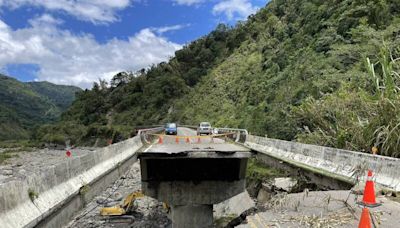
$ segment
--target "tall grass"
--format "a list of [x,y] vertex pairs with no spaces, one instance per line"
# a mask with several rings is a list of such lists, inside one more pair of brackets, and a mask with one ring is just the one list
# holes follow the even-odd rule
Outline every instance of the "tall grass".
[[302,142],[353,150],[369,152],[373,146],[379,148],[379,154],[394,157],[400,157],[400,58],[395,58],[388,48],[384,44],[379,54],[375,63],[373,63],[370,58],[366,58],[366,73],[367,86],[358,85],[354,82],[344,82],[339,90],[333,93],[318,99],[309,98],[300,106],[293,109],[292,113],[301,125],[302,132],[297,135],[297,140]]
[[379,61],[375,64],[371,62],[369,58],[367,58],[367,68],[371,77],[372,77],[375,83],[375,94],[377,113],[370,125],[367,128],[366,132],[371,132],[370,141],[375,146],[380,147],[381,154],[396,157],[400,157],[400,77],[399,73],[400,66],[399,62],[400,58],[395,59],[389,49],[385,45],[381,50]]

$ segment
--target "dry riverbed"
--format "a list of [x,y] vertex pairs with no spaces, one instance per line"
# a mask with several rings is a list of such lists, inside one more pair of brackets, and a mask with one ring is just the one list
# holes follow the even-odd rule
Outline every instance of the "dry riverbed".
[[70,149],[71,153],[71,157],[66,156],[66,150],[45,149],[25,148],[16,148],[14,149],[1,149],[0,158],[4,158],[0,162],[0,184],[10,181],[17,180],[22,180],[32,173],[39,173],[45,170],[54,165],[65,161],[73,157],[85,155],[85,154],[94,152],[95,148],[78,148]]

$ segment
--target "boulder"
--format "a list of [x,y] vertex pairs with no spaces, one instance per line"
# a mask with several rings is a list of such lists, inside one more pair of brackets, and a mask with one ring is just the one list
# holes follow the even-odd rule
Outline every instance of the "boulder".
[[119,192],[114,192],[111,197],[114,201],[119,201],[123,199],[123,197],[121,193]]
[[4,169],[0,172],[5,176],[9,176],[13,174],[13,170],[11,169]]
[[272,184],[275,189],[287,192],[291,192],[293,188],[297,185],[297,180],[293,179],[289,177],[285,178],[275,178]]
[[97,204],[103,204],[107,203],[107,201],[106,197],[100,196],[95,198],[97,199],[96,200]]
[[215,218],[228,217],[236,216],[237,217],[241,215],[244,212],[256,206],[254,202],[250,196],[247,191],[244,192],[239,194],[229,199],[218,204],[214,205],[214,216]]
[[273,194],[272,187],[269,183],[263,183],[261,188],[258,193],[257,198],[258,203],[263,204],[270,200]]

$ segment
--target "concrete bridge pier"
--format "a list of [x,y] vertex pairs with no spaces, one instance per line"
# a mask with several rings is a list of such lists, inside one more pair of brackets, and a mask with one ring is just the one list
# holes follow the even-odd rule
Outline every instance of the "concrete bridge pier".
[[251,154],[247,149],[231,144],[207,145],[207,151],[200,148],[193,150],[188,150],[188,148],[174,148],[174,152],[165,153],[160,150],[152,149],[153,152],[145,152],[139,154],[141,168],[142,182],[142,190],[145,194],[171,206],[171,215],[173,228],[191,227],[195,228],[200,227],[213,227],[213,205],[224,201],[244,191],[245,189],[245,177],[247,161]]
[[172,206],[171,217],[173,222],[172,225],[174,227],[192,227],[194,228],[213,227],[213,205],[184,205],[180,206]]

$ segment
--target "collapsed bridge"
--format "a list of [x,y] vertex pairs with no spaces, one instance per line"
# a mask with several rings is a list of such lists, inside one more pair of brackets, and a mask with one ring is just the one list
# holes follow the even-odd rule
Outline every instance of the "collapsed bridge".
[[[248,149],[242,146],[227,142],[222,139],[209,138],[213,142],[200,144],[196,143],[192,145],[193,138],[201,138],[197,136],[193,137],[186,136],[186,143],[162,143],[150,145],[144,152],[139,152],[138,155],[140,161],[142,180],[142,190],[145,194],[173,206],[171,215],[173,227],[213,227],[213,204],[217,204],[238,194],[245,191],[245,179],[247,160],[252,156]],[[234,134],[232,134],[219,135],[225,138]],[[185,131],[190,133],[189,128]],[[164,137],[160,135],[157,137]]]
[[136,137],[78,156],[67,158],[58,163],[31,174],[25,179],[11,180],[0,184],[0,224],[4,227],[60,227],[65,224],[92,199],[122,175],[139,157],[141,161],[142,179],[142,190],[148,195],[171,205],[173,224],[178,227],[182,224],[197,223],[212,224],[212,205],[237,194],[244,190],[244,174],[247,159],[252,155],[272,166],[284,166],[307,176],[334,189],[351,185],[357,177],[356,173],[373,167],[376,173],[376,183],[385,188],[395,191],[400,191],[400,164],[399,159],[284,141],[249,135],[246,130],[221,128],[217,130],[221,137],[209,138],[198,138],[190,128],[181,127],[178,141],[174,138],[164,137],[161,145],[158,134],[163,128],[143,129]]

